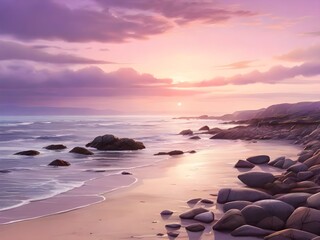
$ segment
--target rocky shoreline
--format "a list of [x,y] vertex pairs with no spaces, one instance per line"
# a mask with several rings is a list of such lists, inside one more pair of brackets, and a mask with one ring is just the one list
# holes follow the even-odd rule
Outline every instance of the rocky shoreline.
[[[295,144],[301,144],[304,148],[295,160],[280,156],[272,161],[268,155],[262,155],[249,157],[245,160],[240,160],[235,164],[235,168],[247,169],[248,171],[239,175],[239,180],[244,184],[243,188],[221,188],[218,193],[211,194],[217,197],[217,204],[221,205],[224,213],[221,218],[215,220],[215,213],[216,209],[212,208],[213,203],[206,206],[196,207],[203,199],[192,199],[187,202],[192,204],[190,210],[179,215],[182,223],[174,223],[166,226],[167,234],[171,238],[179,235],[179,230],[183,225],[188,233],[198,232],[198,240],[205,229],[208,225],[212,230],[226,232],[235,237],[254,237],[272,240],[319,240],[320,228],[320,119],[318,114],[306,116],[286,116],[238,121],[234,121],[230,123],[242,125],[228,129],[211,129],[205,126],[196,131],[188,129],[181,131],[181,135],[188,136],[190,140],[201,134],[212,134],[211,139],[237,139],[249,141],[264,140],[288,140]],[[283,173],[275,175],[267,172],[250,171],[254,166],[267,164],[275,168],[283,169]],[[183,224],[184,219],[191,220],[187,224]]]

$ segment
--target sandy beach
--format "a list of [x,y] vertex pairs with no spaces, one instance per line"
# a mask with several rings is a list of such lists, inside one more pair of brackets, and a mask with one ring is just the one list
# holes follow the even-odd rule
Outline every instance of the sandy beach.
[[[283,155],[294,158],[301,149],[297,146],[281,142],[265,141],[254,143],[239,141],[228,141],[227,147],[223,149],[206,149],[193,154],[172,157],[153,166],[135,169],[132,176],[121,176],[127,178],[138,177],[138,182],[130,187],[112,192],[105,195],[106,200],[97,204],[68,212],[0,226],[1,240],[44,240],[58,239],[75,240],[90,239],[94,240],[117,239],[168,239],[165,223],[181,223],[178,215],[193,207],[186,204],[188,200],[194,198],[206,198],[214,201],[214,205],[207,205],[215,214],[217,220],[222,215],[216,203],[216,194],[221,187],[230,187],[243,186],[237,178],[239,171],[232,167],[238,159],[247,157],[252,155],[265,153],[274,158]],[[189,236],[184,227],[179,230],[179,239],[233,239],[232,236],[212,231],[210,223],[201,237],[197,234]],[[167,219],[163,219],[159,213],[166,209],[174,211],[173,215]],[[255,171],[266,171],[278,172],[274,168],[266,167],[254,167]],[[182,227],[192,222],[182,222]],[[254,238],[244,238],[249,240]]]

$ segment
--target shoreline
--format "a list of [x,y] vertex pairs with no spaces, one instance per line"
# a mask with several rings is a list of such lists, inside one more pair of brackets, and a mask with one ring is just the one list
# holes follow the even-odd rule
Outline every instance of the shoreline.
[[[133,176],[138,178],[138,182],[128,188],[118,190],[104,195],[106,200],[90,206],[71,211],[30,220],[4,225],[0,225],[0,230],[2,233],[2,239],[16,239],[30,239],[26,237],[28,231],[32,232],[32,239],[56,239],[57,231],[62,235],[58,239],[91,239],[90,235],[100,234],[102,239],[128,239],[136,235],[141,236],[146,239],[158,239],[157,233],[166,233],[164,226],[167,220],[162,220],[159,213],[170,206],[175,207],[175,213],[187,209],[186,201],[197,196],[208,197],[212,194],[216,193],[225,184],[228,186],[236,186],[240,184],[234,176],[240,172],[230,166],[238,160],[234,153],[230,153],[230,158],[234,161],[226,163],[222,166],[232,172],[219,186],[211,182],[210,175],[216,171],[211,171],[204,167],[208,160],[216,149],[212,150],[208,149],[195,154],[176,157],[171,157],[167,160],[161,161],[154,165],[138,169],[134,169]],[[234,144],[241,149],[242,145],[253,148],[248,152],[260,151],[274,141],[268,142],[262,142],[255,144],[242,141],[231,141],[225,140],[228,146]],[[135,223],[137,218],[143,224],[136,225],[129,231],[123,226]],[[288,143],[283,143],[283,145],[291,149],[291,153],[294,148],[297,154],[299,151],[298,146],[293,146]],[[199,173],[198,179],[194,180],[192,175],[194,169],[198,169]],[[87,226],[91,230],[92,234],[83,231],[83,226]],[[188,239],[187,235],[182,232],[178,239]],[[204,233],[204,240],[207,236],[212,238],[212,232]],[[75,232],[80,232],[79,235],[70,235],[71,228]],[[96,224],[101,225],[101,222],[105,224],[103,229],[97,228]],[[103,219],[107,216],[101,212],[104,210],[108,211],[108,219]],[[84,222],[80,221],[72,222],[73,220],[81,218]],[[108,222],[112,218],[117,224]],[[15,230],[17,228],[21,229],[18,234]],[[280,145],[279,141],[276,141],[275,145]],[[274,157],[278,156],[278,153],[273,153]],[[262,149],[256,149],[261,144]],[[89,217],[86,222],[83,217]],[[125,217],[117,216],[122,213]],[[141,211],[145,213],[140,217]],[[177,220],[175,215],[172,220]],[[190,184],[195,186],[190,188]],[[229,149],[221,150],[218,151],[224,151]]]

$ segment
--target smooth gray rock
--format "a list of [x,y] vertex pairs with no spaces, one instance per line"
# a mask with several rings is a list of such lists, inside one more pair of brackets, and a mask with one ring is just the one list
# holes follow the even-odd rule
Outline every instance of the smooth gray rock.
[[209,131],[211,129],[207,126],[204,126],[200,128],[199,131]]
[[286,230],[278,231],[269,235],[264,238],[266,240],[311,240],[316,237],[316,235],[311,233],[294,229],[284,229]]
[[166,228],[175,229],[176,230],[181,228],[181,224],[176,223],[172,223],[170,224],[166,224],[165,226]]
[[196,204],[202,199],[200,198],[193,198],[195,199],[191,199],[187,201],[187,204]]
[[237,168],[251,168],[255,167],[255,165],[247,161],[243,160],[238,160],[238,161],[235,165],[234,167]]
[[201,201],[199,202],[206,204],[214,204],[214,202],[212,200],[208,199],[201,199]]
[[164,210],[159,214],[165,216],[169,216],[173,214],[173,211],[169,210]]
[[168,232],[167,235],[172,238],[175,238],[179,236],[179,233],[177,232]]
[[251,204],[252,204],[252,202],[246,201],[232,201],[234,202],[229,202],[224,204],[223,207],[223,211],[225,212],[231,209],[236,209],[241,210],[245,207]]
[[213,222],[215,217],[213,212],[203,212],[205,213],[201,213],[195,216],[194,219],[194,220],[204,223],[209,223]]
[[193,136],[188,139],[193,140],[200,140],[202,138],[198,136]]
[[295,210],[293,206],[289,205],[289,204],[278,200],[272,199],[269,199],[265,200],[261,200],[254,203],[252,204],[261,207],[271,216],[275,216],[284,221],[286,221],[293,212]]
[[300,192],[302,193],[291,193],[285,194],[276,198],[276,199],[286,203],[289,204],[295,208],[305,205],[306,202],[309,196],[310,198],[311,194],[307,193]]
[[65,145],[61,144],[51,144],[53,145],[49,145],[45,147],[44,148],[48,150],[62,150],[67,148]]
[[257,227],[270,230],[274,230],[276,231],[284,229],[285,225],[285,222],[279,218],[275,216],[269,216],[263,219],[255,225],[257,226]]
[[232,231],[237,228],[241,226],[246,224],[244,217],[242,215],[240,210],[235,209],[231,209],[224,214],[221,219],[216,222],[213,226],[213,230],[224,231]]
[[320,211],[315,209],[304,207],[298,207],[292,214],[287,221],[286,226],[288,228],[298,229],[301,230],[315,234],[320,235]]
[[297,178],[300,182],[301,181],[307,180],[314,176],[313,172],[309,171],[302,171],[297,174]]
[[199,224],[192,224],[187,226],[186,225],[186,230],[192,232],[201,232],[205,230],[205,227],[203,225]]
[[284,169],[286,169],[290,167],[296,163],[297,162],[290,159],[285,159],[285,160],[282,167]]
[[74,147],[73,149],[68,152],[73,153],[75,153],[85,155],[93,155],[93,152],[92,152],[85,148],[81,147]]
[[295,173],[298,173],[302,171],[306,171],[308,170],[308,166],[303,163],[297,163],[288,168],[288,171],[291,171]]
[[259,206],[255,205],[248,205],[241,210],[241,213],[245,220],[247,224],[255,226],[261,221],[270,215],[268,213],[266,210]]
[[183,135],[193,135],[193,131],[189,129],[187,129],[182,131],[178,134]]
[[271,183],[275,181],[275,177],[270,173],[262,172],[250,172],[246,173],[238,175],[239,180],[241,181],[248,186],[254,188],[263,188],[267,183]]
[[238,188],[240,189],[233,188],[235,189],[228,188],[224,188],[219,190],[217,201],[219,203],[223,203],[240,200],[245,201],[250,201],[252,202],[264,199],[270,199],[273,197],[272,196],[268,194],[258,190],[252,189]]
[[259,237],[263,237],[271,234],[275,231],[264,229],[257,227],[249,225],[243,225],[236,229],[231,232],[231,235],[237,237],[237,236],[241,237],[245,236],[250,237],[250,236]]
[[206,212],[208,212],[208,210],[203,208],[194,208],[196,209],[192,209],[186,212],[179,215],[180,218],[183,219],[193,219],[196,215]]
[[318,209],[319,211],[320,207],[320,192],[315,194],[314,194],[310,196],[307,200],[307,205],[312,208]]
[[253,156],[246,159],[248,161],[254,164],[265,164],[269,162],[270,161],[270,157],[266,155],[256,155],[258,156]]

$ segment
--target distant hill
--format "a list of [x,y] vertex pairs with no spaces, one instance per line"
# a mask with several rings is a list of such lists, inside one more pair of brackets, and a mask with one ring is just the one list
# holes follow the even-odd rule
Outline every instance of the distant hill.
[[0,116],[12,115],[14,116],[33,115],[118,115],[122,114],[121,112],[112,110],[99,110],[87,108],[81,108],[59,107],[28,107],[13,105],[2,105],[4,106],[0,106]]
[[256,119],[269,118],[287,116],[292,116],[296,117],[305,116],[320,116],[320,101],[315,102],[305,102],[295,103],[291,104],[287,103],[272,105],[264,109],[254,110],[238,111],[231,114],[227,114],[222,116],[216,117],[216,119],[227,120],[243,120]]

